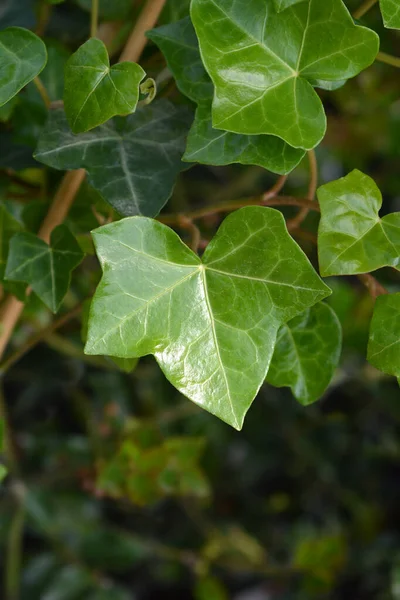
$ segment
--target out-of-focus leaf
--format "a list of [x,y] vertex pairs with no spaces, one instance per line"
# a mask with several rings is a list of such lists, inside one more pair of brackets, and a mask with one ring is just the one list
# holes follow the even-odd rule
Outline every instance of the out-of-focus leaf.
[[86,597],[89,592],[93,589],[95,583],[91,573],[78,566],[70,565],[62,568],[57,572],[42,593],[41,600],[79,600]]
[[302,571],[307,575],[306,584],[306,588],[314,593],[319,590],[321,592],[329,590],[337,574],[341,569],[346,560],[347,550],[347,546],[345,538],[340,534],[333,534],[325,533],[311,532],[308,534],[303,534],[294,551],[293,563],[294,567]]
[[30,28],[34,26],[36,20],[34,11],[35,7],[35,0],[18,0],[18,3],[14,0],[2,0],[0,4],[0,30],[13,26]]
[[400,293],[379,296],[376,301],[375,307],[370,328],[370,334],[368,346],[368,361],[374,366],[380,370],[396,377],[400,377]]
[[378,214],[382,204],[382,196],[374,181],[368,176],[355,169],[347,176],[322,186],[318,190],[318,197],[321,208],[321,218],[318,234],[318,250],[320,270],[323,276],[367,273],[385,266],[399,267],[400,260],[400,213],[392,213],[380,219]]
[[70,285],[71,273],[83,259],[83,254],[77,241],[65,225],[60,225],[52,232],[50,246],[32,233],[24,232],[15,234],[10,242],[10,248],[6,267],[5,278],[10,281],[21,281],[29,284],[40,299],[56,314]]
[[1,106],[0,107],[0,122],[4,123],[8,121],[12,115],[13,112],[18,102],[18,100],[16,96],[15,96],[5,104]]
[[83,133],[100,125],[117,115],[127,115],[135,112],[139,96],[139,86],[145,75],[144,70],[137,64],[129,61],[118,63],[111,67],[107,50],[105,45],[100,39],[92,38],[80,47],[68,60],[65,67],[65,81],[64,98],[65,112],[73,133]]
[[0,203],[0,281],[3,280],[9,249],[9,243],[14,234],[22,230],[23,228],[20,222],[13,217],[7,210],[4,204]]
[[214,577],[210,576],[201,578],[197,581],[195,586],[194,593],[195,600],[228,600],[229,597],[226,589],[220,581]]
[[340,323],[335,313],[327,304],[319,303],[284,325],[280,328],[273,356],[266,380],[272,385],[278,387],[290,386],[295,397],[304,405],[307,405],[317,400],[322,396],[329,385],[340,358],[342,335]]
[[32,155],[32,149],[25,145],[16,141],[11,132],[0,132],[0,144],[1,148],[0,159],[0,168],[10,168],[19,171],[29,168],[38,166],[38,163],[34,159]]
[[177,176],[182,167],[181,159],[185,145],[185,139],[191,119],[191,113],[183,107],[175,107],[166,100],[160,100],[123,119],[116,118],[88,133],[76,136],[70,131],[63,110],[51,111],[47,125],[39,142],[35,157],[39,161],[51,167],[61,170],[83,168],[87,170],[89,183],[122,215],[135,215],[156,216],[170,196]]
[[43,70],[47,61],[47,54],[45,45],[42,40],[29,30],[17,27],[10,27],[0,32],[0,62],[2,66],[0,76],[0,106],[4,105]]

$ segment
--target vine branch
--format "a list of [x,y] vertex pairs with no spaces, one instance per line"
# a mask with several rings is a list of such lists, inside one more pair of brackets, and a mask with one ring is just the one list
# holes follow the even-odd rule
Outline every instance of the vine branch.
[[378,61],[389,65],[398,68],[400,68],[400,58],[391,55],[383,52],[379,52],[376,58]]
[[[318,185],[318,165],[315,151],[313,150],[308,151],[308,155],[310,174],[310,180],[307,195],[307,200],[314,201]],[[310,208],[303,207],[296,217],[287,223],[288,230],[291,231],[298,229],[304,221],[309,213]]]
[[354,19],[359,19],[365,15],[378,1],[379,0],[365,0],[361,5],[353,14]]

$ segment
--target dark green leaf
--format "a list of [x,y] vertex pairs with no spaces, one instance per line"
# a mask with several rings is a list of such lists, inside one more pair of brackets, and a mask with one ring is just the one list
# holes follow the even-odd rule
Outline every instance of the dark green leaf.
[[397,268],[400,262],[400,213],[392,213],[380,219],[378,214],[382,204],[381,193],[372,179],[355,169],[347,176],[320,187],[318,191],[318,197],[321,208],[321,218],[318,235],[318,248],[320,271],[323,276],[367,273],[385,266],[391,266]]
[[267,373],[280,325],[328,295],[331,291],[319,278],[301,250],[288,234],[282,214],[272,208],[248,207],[235,212],[226,219],[203,256],[203,262],[185,246],[174,232],[160,223],[144,218],[127,219],[102,227],[94,233],[95,243],[104,274],[92,304],[86,353],[131,357],[154,354],[166,376],[180,391],[196,403],[238,429],[242,427],[244,417]]
[[78,133],[85,132],[107,121],[114,116],[131,114],[135,111],[139,97],[139,86],[145,75],[143,69],[135,63],[129,62],[121,62],[111,67],[107,50],[103,42],[93,37],[80,47],[69,59],[66,64],[65,73],[64,106],[67,118],[73,132]]
[[83,259],[83,254],[77,242],[66,226],[60,225],[52,232],[50,246],[33,234],[24,232],[15,234],[11,241],[5,276],[7,280],[24,282],[30,285],[39,298],[56,314],[70,285],[71,273]]
[[400,293],[395,294],[383,295],[377,298],[370,328],[370,334],[368,346],[368,361],[379,370],[399,378],[400,376]]
[[191,119],[191,113],[183,107],[176,108],[166,100],[160,100],[138,111],[125,119],[115,119],[91,132],[77,136],[71,133],[62,110],[51,111],[47,125],[38,146],[35,158],[47,165],[60,170],[82,168],[87,169],[89,182],[120,214],[156,216],[170,197],[176,178],[182,167],[181,159],[184,149],[186,133]]
[[271,171],[281,174],[288,174],[300,161],[304,155],[304,151],[293,148],[275,136],[246,136],[223,132],[212,127],[211,109],[213,94],[213,85],[202,64],[196,35],[189,18],[153,30],[147,34],[161,49],[182,93],[198,104],[194,123],[189,134],[184,161],[216,165],[236,163],[259,165]]
[[298,3],[278,13],[270,1],[256,0],[234,3],[229,0],[192,0],[191,15],[199,38],[202,58],[216,88],[213,106],[213,124],[216,128],[243,134],[273,134],[295,147],[309,149],[317,145],[323,137],[326,129],[326,119],[322,104],[310,82],[316,80],[337,81],[353,77],[373,62],[379,49],[379,38],[373,31],[355,25],[342,0],[310,0]]
[[35,25],[34,0],[18,0],[18,3],[13,0],[2,0],[0,4],[0,29],[2,30],[8,27],[15,26],[31,28]]
[[296,399],[304,405],[308,405],[317,400],[323,395],[329,384],[338,365],[340,357],[342,336],[340,323],[335,313],[327,304],[319,303],[287,323],[280,328],[272,360],[267,376],[267,382],[276,387],[290,387]]
[[0,78],[0,106],[4,105],[41,72],[46,64],[47,58],[47,54],[45,45],[42,40],[29,30],[17,27],[11,27],[0,32],[0,61],[1,65]]

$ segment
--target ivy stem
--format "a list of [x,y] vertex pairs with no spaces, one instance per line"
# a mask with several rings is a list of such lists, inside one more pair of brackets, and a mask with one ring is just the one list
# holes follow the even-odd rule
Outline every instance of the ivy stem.
[[400,58],[391,55],[383,52],[379,52],[376,58],[377,61],[390,65],[397,68],[400,68]]
[[187,230],[191,235],[191,241],[190,248],[197,254],[200,244],[201,240],[201,234],[199,228],[194,224],[192,219],[188,217],[183,214],[178,215],[178,221],[177,225],[182,228]]
[[369,274],[359,274],[358,278],[365,286],[368,290],[372,298],[376,299],[378,296],[388,294],[388,290],[382,285],[379,282],[379,281]]
[[378,1],[379,0],[365,0],[361,5],[353,14],[353,18],[355,19],[359,19],[365,15]]
[[94,39],[97,35],[98,24],[99,6],[99,0],[92,0],[91,17],[91,21],[90,36]]
[[51,101],[49,97],[48,93],[43,83],[40,78],[37,76],[32,80],[35,85],[47,109],[50,109]]
[[[314,201],[318,184],[318,165],[315,151],[313,150],[308,151],[308,155],[310,174],[310,180],[307,195],[307,199],[310,201]],[[309,209],[304,206],[295,218],[287,222],[287,226],[289,231],[293,231],[299,228],[306,218],[309,213]]]

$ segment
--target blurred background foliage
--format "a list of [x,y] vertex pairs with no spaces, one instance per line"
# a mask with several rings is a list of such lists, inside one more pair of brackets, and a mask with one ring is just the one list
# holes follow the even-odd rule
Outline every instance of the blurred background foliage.
[[[240,434],[189,402],[167,383],[152,357],[131,362],[83,356],[88,301],[100,276],[88,231],[114,214],[97,193],[85,183],[67,220],[88,256],[75,273],[63,310],[70,317],[56,330],[48,311],[32,294],[3,371],[1,405],[8,410],[11,427],[5,434],[10,473],[0,488],[0,564],[4,580],[18,576],[21,547],[21,599],[26,600],[146,600],[154,599],[243,600],[400,600],[400,396],[397,382],[376,371],[365,362],[368,327],[374,303],[355,277],[328,280],[335,293],[329,300],[343,324],[344,344],[340,368],[323,400],[307,408],[298,405],[288,390],[264,386],[250,411]],[[376,64],[335,92],[321,92],[329,118],[328,135],[317,151],[321,182],[331,181],[358,167],[375,179],[384,195],[384,213],[399,210],[400,104],[398,71],[388,65]],[[47,115],[36,89],[31,83],[16,99],[0,109],[0,211],[4,208],[12,220],[10,231],[25,225],[36,232],[60,179],[60,173],[43,169],[31,156]],[[41,76],[53,101],[62,98],[64,60],[88,37],[90,0],[69,0],[59,4],[30,0],[1,0],[0,29],[10,25],[29,26],[45,37],[50,62]],[[166,210],[172,212],[260,193],[273,184],[275,177],[257,167],[234,166],[219,168],[196,166],[182,173]],[[115,56],[127,37],[142,3],[129,0],[100,0],[100,14],[111,32],[108,48]],[[178,92],[156,47],[149,43],[142,59],[143,68],[161,83],[161,93],[180,103],[188,103]],[[381,34],[382,50],[400,55],[400,33],[383,29],[377,8],[362,20]],[[308,169],[306,160],[290,176],[284,191],[299,195],[307,190]],[[298,240],[316,265],[314,238],[317,224],[315,215],[310,215]],[[160,22],[171,22],[187,15],[189,0],[168,0]],[[201,222],[203,239],[210,239],[222,217],[216,215]],[[384,270],[377,275],[390,290],[400,290],[394,271]],[[12,293],[21,294],[25,289],[7,284]],[[293,217],[296,209],[286,209],[285,214]],[[350,10],[359,4],[348,0]]]

